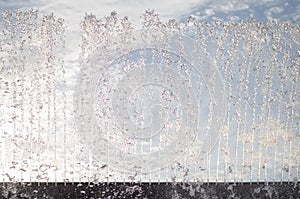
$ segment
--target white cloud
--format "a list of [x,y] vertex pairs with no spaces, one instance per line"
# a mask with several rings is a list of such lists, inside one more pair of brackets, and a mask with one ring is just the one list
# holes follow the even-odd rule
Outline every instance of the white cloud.
[[274,7],[270,8],[270,9],[265,11],[265,14],[267,18],[272,18],[274,14],[279,14],[283,12],[284,10],[284,8],[280,7]]
[[226,13],[231,11],[235,11],[247,9],[249,8],[249,3],[246,1],[236,1],[238,0],[230,1],[224,1],[218,0],[220,1],[215,1],[212,3],[210,3],[210,6],[216,11],[218,11]]
[[213,9],[209,8],[207,9],[205,9],[205,14],[209,16],[216,14],[215,13]]

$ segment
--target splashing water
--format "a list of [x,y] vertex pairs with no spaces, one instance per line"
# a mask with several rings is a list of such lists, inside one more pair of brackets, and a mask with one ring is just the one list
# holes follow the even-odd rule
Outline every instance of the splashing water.
[[300,160],[300,120],[299,75],[300,47],[299,25],[269,21],[263,24],[252,20],[237,22],[200,22],[191,17],[185,23],[179,23],[174,20],[163,22],[153,10],[147,10],[142,17],[142,28],[137,30],[127,17],[120,19],[117,12],[100,19],[93,15],[86,15],[81,24],[82,41],[78,75],[72,91],[66,89],[68,69],[64,62],[64,21],[52,15],[40,17],[36,11],[3,12],[0,39],[0,89],[1,95],[0,110],[1,180],[12,182],[79,181],[100,182],[104,181],[187,182],[249,182],[298,181]]

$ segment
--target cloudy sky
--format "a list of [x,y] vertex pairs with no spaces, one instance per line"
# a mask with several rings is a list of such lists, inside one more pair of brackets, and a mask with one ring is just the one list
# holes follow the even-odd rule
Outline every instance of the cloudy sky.
[[65,57],[65,61],[70,61],[77,57],[80,49],[80,23],[86,14],[94,14],[99,18],[109,15],[112,11],[116,11],[121,17],[126,16],[135,24],[139,25],[141,20],[140,16],[148,9],[154,9],[160,16],[162,20],[175,19],[179,21],[184,21],[191,15],[195,16],[198,20],[205,21],[218,20],[233,21],[237,21],[245,19],[253,18],[258,21],[265,21],[268,19],[275,19],[281,21],[289,21],[293,23],[299,23],[300,19],[300,0],[233,0],[229,1],[225,0],[216,0],[212,1],[206,0],[150,0],[141,0],[137,1],[133,0],[102,0],[98,1],[92,0],[63,0],[59,1],[51,0],[43,0],[39,1],[29,0],[18,1],[8,0],[0,0],[0,11],[7,10],[14,10],[18,9],[25,10],[31,8],[37,9],[41,13],[48,14],[53,13],[58,17],[65,19],[65,24],[67,28],[66,33],[66,42],[67,52]]
[[229,1],[219,0],[212,1],[204,0],[188,0],[184,1],[180,0],[163,0],[165,1],[155,0],[150,1],[144,0],[135,1],[131,0],[122,1],[120,0],[106,0],[96,1],[92,0],[78,1],[65,0],[59,1],[49,0],[33,1],[34,0],[23,1],[1,0],[0,5],[0,9],[18,9],[35,8],[46,13],[53,12],[58,16],[65,18],[70,24],[81,20],[84,13],[92,13],[101,16],[107,15],[109,13],[114,10],[123,16],[127,16],[135,21],[146,9],[154,9],[160,14],[162,18],[174,18],[179,20],[183,20],[188,16],[193,14],[204,20],[216,19],[231,20],[247,19],[251,17],[260,20],[264,20],[271,18],[284,21],[299,22],[300,18],[299,14],[300,10],[300,0],[233,0]]

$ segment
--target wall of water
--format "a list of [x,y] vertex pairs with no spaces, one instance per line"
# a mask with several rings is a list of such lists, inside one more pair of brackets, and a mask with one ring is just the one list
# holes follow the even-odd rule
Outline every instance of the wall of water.
[[[35,182],[122,181],[177,181],[228,182],[299,181],[300,151],[300,100],[299,95],[300,83],[299,76],[300,46],[299,25],[273,21],[262,23],[251,20],[236,22],[201,22],[190,16],[183,24],[173,20],[163,22],[155,12],[148,10],[143,14],[141,28],[135,28],[128,19],[113,12],[108,16],[99,18],[94,15],[86,15],[81,24],[81,52],[75,60],[81,70],[74,69],[65,62],[66,52],[65,29],[68,28],[63,19],[50,15],[40,16],[37,11],[3,12],[0,37],[0,180],[14,182],[26,181]],[[77,76],[71,77],[75,70]]]

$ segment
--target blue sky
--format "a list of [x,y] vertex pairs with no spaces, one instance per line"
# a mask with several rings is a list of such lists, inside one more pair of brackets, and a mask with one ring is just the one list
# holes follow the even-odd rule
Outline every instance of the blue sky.
[[127,16],[134,25],[140,26],[141,15],[148,9],[154,9],[160,16],[162,20],[175,19],[182,22],[192,15],[201,21],[223,20],[226,21],[239,21],[245,19],[253,18],[258,21],[265,21],[268,19],[273,19],[281,21],[289,21],[293,23],[299,23],[300,19],[300,0],[233,0],[229,1],[223,0],[216,0],[212,1],[206,0],[150,0],[152,1],[142,0],[137,1],[131,0],[103,0],[99,1],[91,0],[78,1],[68,0],[54,1],[56,0],[43,0],[39,1],[29,0],[24,1],[2,0],[0,3],[0,10],[14,10],[19,9],[24,10],[32,8],[39,10],[40,13],[45,14],[53,13],[58,17],[65,19],[66,31],[66,38],[67,56],[65,59],[73,60],[79,54],[80,38],[80,23],[83,19],[86,13],[90,13],[94,14],[99,18],[109,15],[112,11],[116,11],[120,17]]
[[190,15],[198,16],[199,19],[208,20],[214,19],[229,20],[237,20],[251,18],[261,21],[268,19],[275,19],[283,21],[290,21],[296,24],[300,19],[300,0],[233,0],[229,1],[219,0],[212,1],[204,0],[189,0],[185,1],[179,0],[166,0],[162,1],[158,0],[149,1],[143,0],[137,1],[129,0],[125,1],[117,0],[109,0],[93,1],[95,0],[77,1],[66,0],[58,1],[50,0],[34,1],[30,0],[24,1],[1,0],[0,5],[0,9],[17,9],[36,8],[42,12],[49,13],[54,12],[55,14],[64,18],[71,23],[80,16],[83,17],[84,13],[91,13],[102,16],[109,14],[113,9],[122,15],[129,16],[132,20],[136,20],[140,14],[147,9],[154,9],[164,18],[175,18],[179,20],[182,20]]

